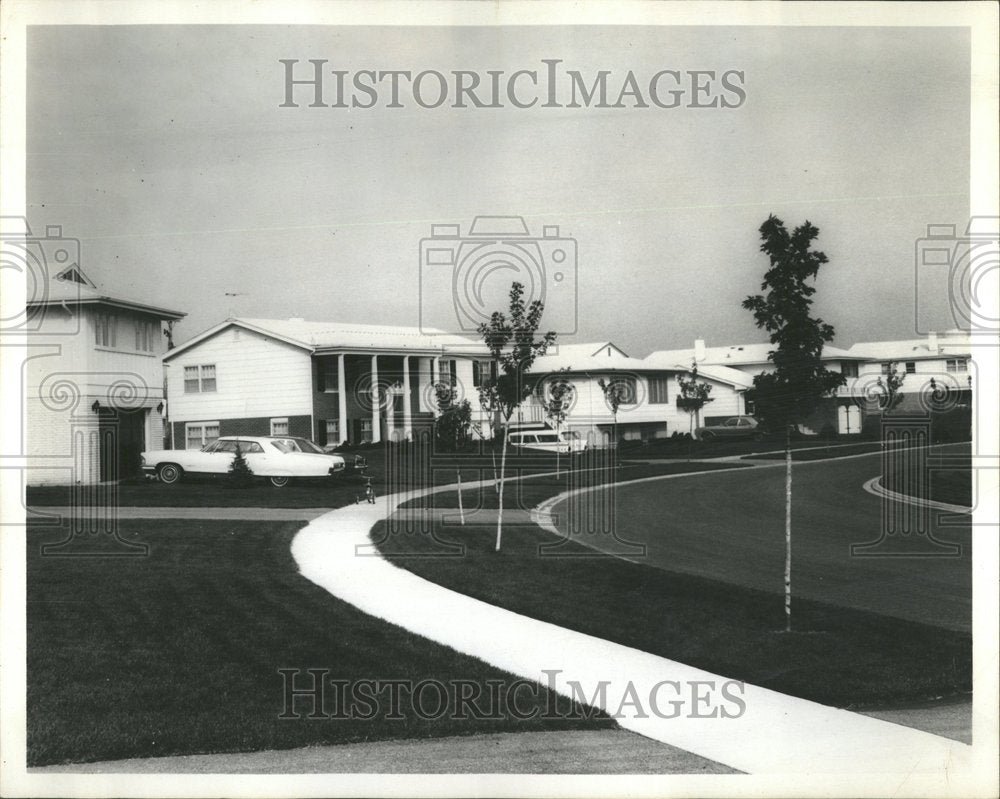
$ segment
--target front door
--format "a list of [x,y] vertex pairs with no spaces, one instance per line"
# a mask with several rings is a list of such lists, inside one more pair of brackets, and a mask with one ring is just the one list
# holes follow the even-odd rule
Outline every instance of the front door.
[[145,448],[145,410],[119,411],[102,408],[100,412],[99,430],[100,452],[100,479],[103,483],[141,475],[141,454]]

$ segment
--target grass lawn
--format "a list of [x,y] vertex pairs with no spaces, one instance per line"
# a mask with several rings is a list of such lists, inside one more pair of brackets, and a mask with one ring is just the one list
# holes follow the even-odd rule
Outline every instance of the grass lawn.
[[[340,477],[302,481],[278,489],[259,481],[245,489],[228,489],[223,478],[187,478],[179,484],[166,485],[150,480],[134,480],[124,481],[116,487],[119,507],[259,507],[282,508],[335,508],[354,502],[355,495],[360,491],[361,481],[351,474]],[[68,486],[37,486],[26,489],[28,506],[68,506],[72,504],[72,489]]]
[[[807,461],[824,459],[877,452],[881,451],[881,442],[877,441],[858,442],[847,445],[833,443],[828,448],[820,441],[813,441],[812,446],[806,449],[796,449],[793,445],[792,452],[792,461]],[[783,460],[785,456],[784,449],[776,452],[768,452],[760,455],[746,456],[754,459],[773,460]]]
[[[309,719],[300,701],[301,719],[281,719],[285,687],[278,669],[326,668],[331,679],[423,679],[515,682],[515,677],[358,611],[298,575],[289,547],[299,523],[142,521],[141,538],[152,545],[149,557],[115,558],[42,557],[40,544],[65,538],[65,530],[29,526],[27,574],[28,765],[40,765],[162,755],[292,748],[312,744],[551,729],[608,728],[615,726],[607,717],[584,718],[578,707],[565,718],[512,719],[503,707],[495,719],[456,718],[453,693],[448,694],[448,711],[434,721],[415,713],[407,689],[402,690],[401,719],[389,719],[385,701],[373,719]],[[535,701],[524,691],[516,696],[520,709],[543,706],[548,694],[540,687]],[[436,715],[433,690],[427,704]]]
[[[530,525],[506,527],[502,554],[493,553],[493,530],[470,526],[464,535],[454,526],[437,529],[438,539],[462,541],[467,546],[463,558],[411,557],[436,551],[440,545],[428,536],[388,536],[387,558],[429,580],[512,611],[792,695],[842,707],[878,707],[963,693],[971,690],[971,635],[860,611],[799,599],[795,603],[796,630],[791,635],[776,631],[784,626],[782,596],[603,556],[570,541],[547,556],[539,555],[539,544],[561,540]],[[555,554],[588,554],[592,557],[555,557]],[[372,538],[383,539],[377,526]]]
[[[543,501],[566,490],[633,480],[660,475],[752,468],[748,465],[729,463],[669,462],[650,464],[626,463],[617,468],[595,469],[582,468],[570,473],[563,470],[558,476],[551,474],[526,480],[508,480],[504,490],[504,508],[530,510]],[[497,509],[498,496],[491,481],[487,486],[462,488],[463,507],[467,512],[479,509]],[[401,507],[458,508],[458,491],[449,491],[401,503]],[[462,481],[487,478],[492,473],[478,473],[462,469]],[[528,470],[512,470],[508,463],[508,477],[532,472]],[[455,472],[451,470],[450,479],[438,481],[443,484],[456,482]]]
[[[342,475],[331,478],[299,479],[282,488],[275,488],[262,481],[257,481],[247,489],[228,489],[224,477],[187,477],[179,484],[165,485],[154,480],[138,479],[124,481],[115,487],[120,507],[260,507],[283,508],[334,508],[353,503],[363,484],[357,474],[349,470]],[[459,472],[465,482],[492,478],[493,463],[489,453],[425,453],[412,447],[398,447],[393,454],[399,458],[388,464],[387,448],[367,448],[361,452],[368,459],[368,471],[379,495],[419,486],[454,484]],[[536,452],[524,453],[508,453],[507,476],[556,471],[558,462],[553,454]],[[72,505],[73,492],[71,486],[34,486],[27,489],[28,506],[57,507]],[[639,476],[676,471],[693,471],[720,467],[700,464],[680,464],[622,466],[618,473]],[[599,463],[606,465],[606,451],[571,460],[565,457],[559,458],[558,467],[562,473],[570,468],[588,469]],[[348,462],[353,461],[353,453],[348,453]]]
[[968,507],[972,504],[971,444],[949,446],[928,459],[927,472],[910,468],[906,459],[901,459],[899,468],[890,468],[880,481],[883,486],[893,491],[915,497]]
[[[690,442],[685,439],[657,439],[647,442],[623,442],[620,448],[621,458],[626,459],[666,458],[676,459],[692,457],[698,459],[750,455],[756,453],[776,454],[780,452],[783,457],[785,445],[784,435],[768,434],[760,442],[751,439],[699,441]],[[827,442],[817,436],[806,436],[798,434],[792,438],[791,445],[792,450],[813,448],[822,446]],[[860,435],[843,435],[832,441],[832,445],[842,445],[863,443]]]

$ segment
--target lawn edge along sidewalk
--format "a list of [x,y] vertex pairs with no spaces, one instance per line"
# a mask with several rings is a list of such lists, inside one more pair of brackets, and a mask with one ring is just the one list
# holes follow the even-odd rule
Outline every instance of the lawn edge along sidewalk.
[[[891,777],[899,790],[909,777],[936,780],[943,791],[949,783],[948,774],[961,774],[971,766],[972,748],[964,743],[747,684],[743,694],[746,710],[735,718],[695,716],[690,709],[671,719],[663,688],[667,680],[687,686],[699,681],[720,686],[727,678],[664,658],[508,611],[432,583],[386,561],[371,541],[369,531],[403,503],[430,494],[457,490],[450,485],[391,495],[372,505],[349,506],[331,511],[308,524],[292,540],[292,554],[304,577],[363,611],[524,678],[550,686],[565,697],[582,690],[589,703],[610,713],[623,728],[748,773],[851,774],[883,779]],[[665,709],[650,713],[650,697],[658,694]],[[632,691],[639,697],[639,707],[629,702]],[[599,701],[602,682],[606,688],[606,701]],[[466,487],[492,485],[489,480]]]

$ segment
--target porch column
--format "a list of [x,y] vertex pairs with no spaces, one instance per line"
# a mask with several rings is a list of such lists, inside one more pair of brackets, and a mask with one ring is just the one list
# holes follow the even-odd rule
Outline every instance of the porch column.
[[338,355],[338,424],[340,444],[343,445],[348,439],[347,398],[345,358],[344,354]]
[[404,439],[408,441],[412,439],[412,419],[411,396],[411,390],[409,370],[409,355],[403,356],[403,433]]
[[[436,356],[431,359],[431,369],[432,385],[436,386],[440,381],[440,356]],[[439,414],[439,410],[436,401],[432,400],[432,407],[431,409],[436,419]],[[436,393],[432,391],[431,398],[436,397]]]
[[380,443],[381,437],[379,411],[379,397],[378,374],[377,355],[373,354],[371,357],[371,384],[372,416],[372,443]]

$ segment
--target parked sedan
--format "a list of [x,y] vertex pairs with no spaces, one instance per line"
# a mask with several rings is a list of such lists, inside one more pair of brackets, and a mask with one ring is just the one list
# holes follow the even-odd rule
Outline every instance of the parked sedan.
[[276,487],[286,486],[293,477],[323,477],[343,472],[346,464],[341,456],[326,454],[309,440],[297,437],[283,436],[225,436],[210,443],[199,449],[150,451],[142,453],[142,467],[145,474],[156,477],[165,484],[176,484],[186,474],[223,475],[228,472],[238,445],[254,475],[266,478]]
[[757,440],[762,438],[764,432],[756,419],[750,416],[736,416],[727,419],[720,423],[700,427],[696,428],[694,435],[695,439],[703,441],[710,441],[714,439],[728,439],[751,438]]

